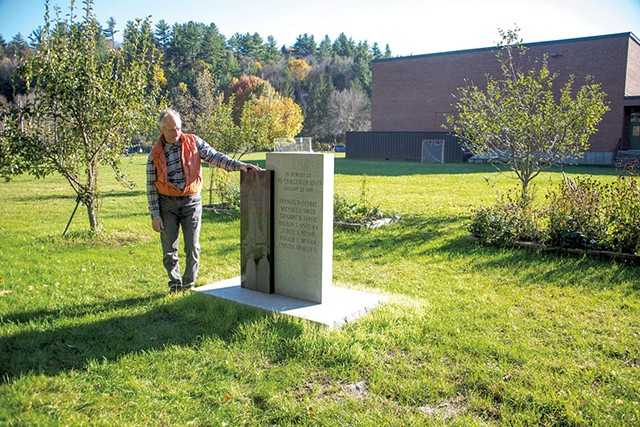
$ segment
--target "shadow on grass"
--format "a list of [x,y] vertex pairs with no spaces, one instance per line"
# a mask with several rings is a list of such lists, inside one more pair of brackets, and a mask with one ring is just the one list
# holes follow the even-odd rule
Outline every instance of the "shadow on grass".
[[378,229],[357,231],[334,228],[334,249],[345,252],[351,260],[361,260],[371,257],[372,253],[387,256],[420,256],[430,250],[426,246],[430,242],[441,239],[450,232],[449,228],[459,226],[461,219],[453,216],[443,217],[414,217],[406,216],[396,223]]
[[[375,159],[359,159],[335,158],[335,173],[345,175],[394,176],[419,175],[448,175],[507,172],[511,171],[507,167],[498,164],[494,165],[486,163],[456,163],[432,164],[410,161]],[[605,175],[603,176],[615,175],[619,173],[615,168],[608,166],[581,166],[570,165],[550,168],[549,172],[564,172],[572,174]]]
[[521,286],[545,285],[585,287],[594,290],[616,287],[626,287],[630,293],[640,291],[640,266],[624,262],[551,252],[538,252],[521,248],[501,248],[482,245],[468,239],[468,234],[463,228],[464,219],[457,216],[436,216],[432,217],[404,217],[400,222],[375,230],[366,230],[358,232],[335,229],[334,234],[334,256],[335,260],[347,259],[351,262],[376,264],[393,263],[400,259],[424,263],[428,274],[428,259],[435,257],[442,262],[454,263],[460,269],[473,274],[501,275],[506,274],[517,279]]
[[[110,316],[115,308],[120,309],[149,306],[149,310],[141,314],[129,315],[117,315],[96,321],[90,318],[78,323],[76,317],[59,318],[56,312],[25,312],[13,316],[12,320],[23,321],[36,317],[45,328],[33,327],[18,333],[0,338],[0,384],[8,383],[25,374],[55,375],[71,370],[83,369],[91,360],[115,360],[127,354],[160,350],[177,345],[192,345],[208,337],[216,337],[227,342],[232,342],[237,331],[242,325],[257,322],[271,316],[268,312],[196,293],[168,298],[166,302],[162,302],[157,294],[149,298],[139,298],[92,306],[82,306],[77,309],[79,314]],[[286,337],[297,337],[302,333],[301,326],[284,318],[275,318],[273,331]],[[69,326],[50,327],[54,320],[69,320]]]
[[563,253],[551,251],[542,251],[516,247],[510,248],[504,248],[486,245],[470,240],[467,235],[450,240],[437,249],[449,256],[467,260],[465,268],[473,272],[493,272],[489,274],[499,274],[503,271],[509,271],[511,276],[517,277],[520,286],[531,286],[546,285],[583,287],[595,291],[620,287],[624,283],[631,283],[627,291],[634,292],[640,291],[640,266],[627,261],[622,261],[577,254]]
[[217,212],[213,211],[203,210],[202,215],[202,223],[231,223],[240,220],[240,211],[235,211],[226,213]]
[[165,293],[157,293],[150,296],[105,302],[93,304],[82,304],[60,309],[42,310],[18,312],[13,314],[1,316],[4,323],[44,322],[48,323],[60,318],[67,317],[79,317],[94,314],[146,305],[165,297]]
[[[73,193],[67,194],[58,194],[36,195],[15,196],[14,200],[22,202],[39,202],[53,200],[71,200],[76,201],[77,195]],[[103,193],[100,197],[103,201],[110,198],[115,198],[138,197],[146,194],[144,190],[131,190],[127,191],[111,191]]]

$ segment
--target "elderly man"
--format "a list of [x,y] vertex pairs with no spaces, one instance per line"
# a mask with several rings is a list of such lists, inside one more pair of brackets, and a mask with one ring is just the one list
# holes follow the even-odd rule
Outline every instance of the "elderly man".
[[[168,273],[170,293],[190,289],[194,286],[198,271],[200,250],[199,239],[201,221],[202,205],[200,193],[203,181],[202,176],[201,159],[212,165],[230,171],[245,171],[249,169],[260,170],[257,166],[235,160],[217,151],[196,135],[182,133],[179,112],[169,109],[162,112],[159,119],[159,125],[162,134],[150,154],[147,163],[147,195],[153,230],[160,233],[163,253],[163,263]],[[182,229],[186,259],[184,274],[181,276],[178,260],[178,238],[180,227]]]

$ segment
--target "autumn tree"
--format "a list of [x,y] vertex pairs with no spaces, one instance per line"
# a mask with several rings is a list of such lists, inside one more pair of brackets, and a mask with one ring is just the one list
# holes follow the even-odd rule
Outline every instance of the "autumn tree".
[[227,100],[233,97],[234,103],[234,122],[239,125],[244,105],[249,99],[266,95],[274,90],[272,86],[268,81],[264,80],[257,76],[253,75],[244,75],[240,77],[232,79],[226,92],[226,98]]
[[457,101],[453,105],[455,113],[447,117],[447,121],[466,147],[474,154],[488,157],[491,161],[505,164],[516,174],[521,182],[522,201],[527,201],[530,182],[542,171],[553,165],[559,164],[581,156],[589,148],[589,136],[595,133],[602,116],[608,109],[604,99],[606,95],[598,84],[587,76],[585,85],[574,91],[574,76],[570,76],[564,85],[556,89],[554,85],[557,75],[548,69],[546,56],[542,59],[539,69],[524,69],[520,66],[526,58],[526,47],[520,44],[517,29],[509,31],[499,31],[502,38],[496,54],[502,73],[501,78],[488,76],[485,90],[472,84],[458,89]]
[[93,12],[91,0],[85,0],[84,15],[79,21],[72,1],[68,17],[64,20],[50,18],[48,0],[46,4],[45,23],[39,43],[20,71],[29,83],[29,93],[23,106],[17,105],[8,113],[2,115],[2,125],[0,174],[7,179],[21,173],[30,173],[40,178],[57,172],[66,179],[77,196],[77,202],[86,205],[90,228],[94,232],[99,229],[99,217],[96,209],[99,196],[98,175],[101,165],[110,165],[121,182],[128,182],[120,166],[120,159],[130,140],[132,132],[154,118],[162,73],[153,45],[149,43],[150,24],[147,20],[137,21],[129,29],[129,36],[118,50],[105,41]]
[[290,72],[295,76],[298,81],[303,81],[312,69],[304,59],[300,59],[290,58],[287,62],[287,66]]
[[245,104],[242,113],[240,126],[242,138],[249,143],[252,148],[258,150],[273,150],[274,138],[290,138],[296,136],[302,129],[303,118],[301,108],[290,98],[282,96],[275,91],[265,96],[253,98]]
[[267,149],[273,147],[273,138],[292,137],[298,134],[302,128],[303,118],[301,109],[291,98],[283,96],[275,90],[269,82],[256,76],[243,76],[232,81],[227,93],[227,102],[233,102],[233,113],[234,123],[240,128],[240,136],[243,140],[241,145],[252,150]]

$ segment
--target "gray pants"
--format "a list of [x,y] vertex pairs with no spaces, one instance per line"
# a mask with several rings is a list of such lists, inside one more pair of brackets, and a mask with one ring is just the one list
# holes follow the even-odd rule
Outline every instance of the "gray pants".
[[[201,224],[202,204],[200,195],[175,197],[160,195],[159,199],[161,216],[164,228],[161,234],[161,239],[163,254],[163,262],[168,274],[170,287],[190,286],[194,285],[198,273],[200,249],[199,238]],[[178,259],[178,240],[181,227],[184,240],[184,248],[186,259],[184,273],[181,277]]]

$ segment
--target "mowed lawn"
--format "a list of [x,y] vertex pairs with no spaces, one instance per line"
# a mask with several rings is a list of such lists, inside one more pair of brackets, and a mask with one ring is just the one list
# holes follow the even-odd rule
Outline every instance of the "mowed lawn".
[[[122,188],[105,168],[101,177],[103,233],[91,237],[84,207],[80,207],[65,239],[61,236],[75,203],[75,197],[61,176],[38,180],[24,175],[0,187],[0,425],[185,426],[499,426],[640,426],[640,267],[613,261],[522,250],[484,247],[469,241],[467,228],[471,207],[489,203],[519,183],[510,173],[498,173],[491,165],[463,164],[430,165],[406,162],[336,159],[335,191],[357,200],[365,186],[367,197],[384,211],[402,216],[402,220],[382,229],[356,232],[334,229],[334,285],[389,295],[389,302],[348,325],[331,330],[318,325],[198,294],[168,295],[158,236],[151,230],[144,190],[144,156],[133,156],[126,167],[137,188]],[[239,216],[205,213],[203,220],[200,285],[239,275]],[[589,174],[608,182],[616,178],[613,167],[566,167],[567,175]],[[543,174],[534,181],[538,200],[562,178],[560,169]],[[264,154],[252,158],[264,166]]]

